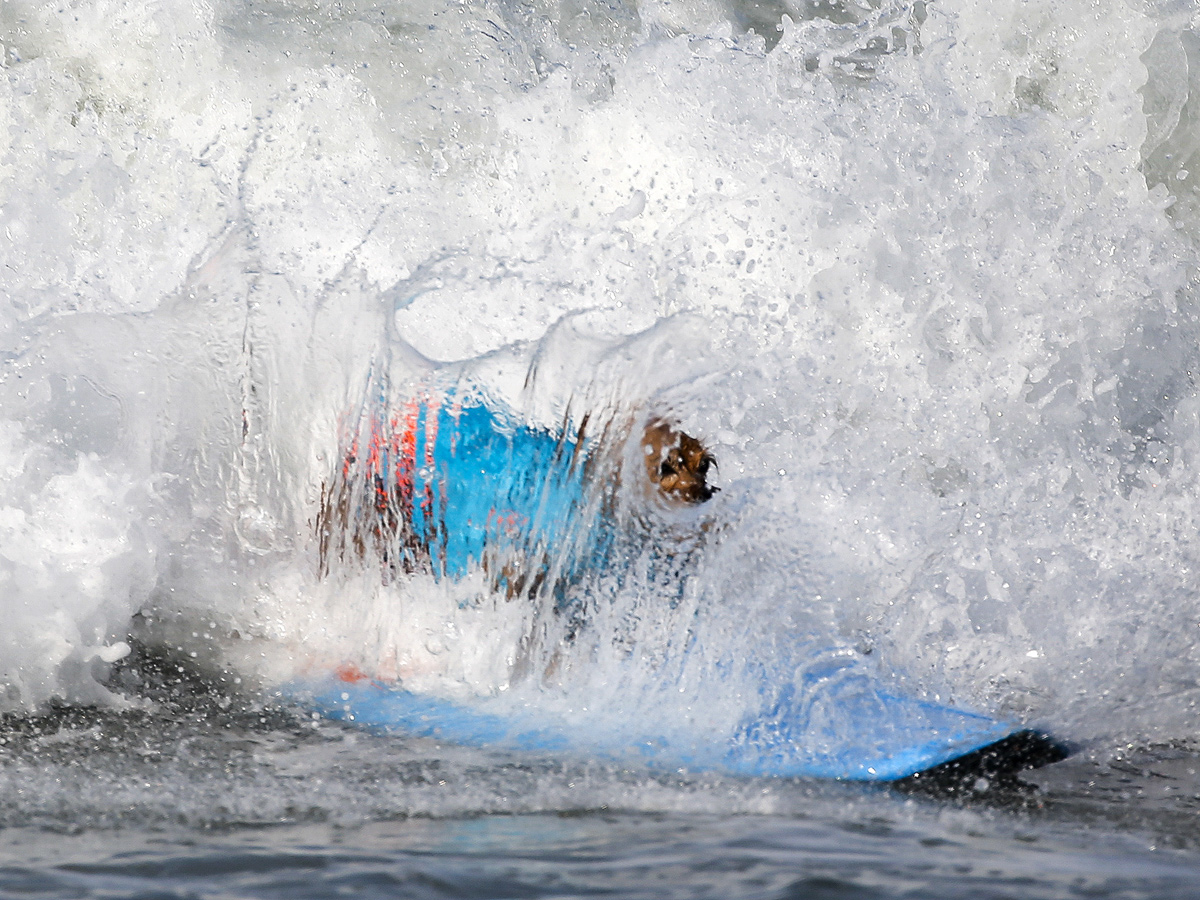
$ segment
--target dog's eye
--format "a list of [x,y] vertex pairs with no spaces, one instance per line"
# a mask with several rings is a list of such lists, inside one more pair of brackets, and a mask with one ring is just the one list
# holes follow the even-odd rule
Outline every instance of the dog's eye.
[[661,465],[660,470],[660,476],[665,477],[676,473],[676,469],[669,460],[665,460]]

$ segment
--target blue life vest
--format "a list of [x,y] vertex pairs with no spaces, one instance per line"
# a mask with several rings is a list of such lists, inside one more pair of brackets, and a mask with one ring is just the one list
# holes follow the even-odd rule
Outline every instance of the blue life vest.
[[387,568],[412,572],[427,570],[437,579],[460,579],[478,565],[488,566],[498,588],[518,594],[540,568],[552,570],[556,584],[576,579],[583,568],[602,566],[614,536],[602,509],[611,499],[612,484],[589,477],[600,462],[596,445],[585,437],[583,428],[558,432],[524,423],[478,396],[438,397],[428,394],[392,413],[376,410],[368,414],[344,459],[341,482],[327,498],[322,513],[322,557],[332,556],[338,541],[356,543],[360,556],[372,542]]

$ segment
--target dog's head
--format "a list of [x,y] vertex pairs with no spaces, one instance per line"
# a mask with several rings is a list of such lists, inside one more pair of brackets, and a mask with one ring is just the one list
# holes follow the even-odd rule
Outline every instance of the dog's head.
[[648,479],[670,500],[693,504],[705,502],[718,490],[707,483],[708,472],[715,464],[715,460],[699,440],[677,429],[664,420],[656,418],[647,423],[642,440],[642,449]]

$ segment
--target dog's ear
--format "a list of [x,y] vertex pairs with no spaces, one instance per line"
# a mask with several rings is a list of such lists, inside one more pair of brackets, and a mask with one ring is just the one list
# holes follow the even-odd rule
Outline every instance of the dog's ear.
[[643,434],[642,447],[647,477],[663,495],[672,500],[695,504],[709,500],[716,490],[707,484],[708,473],[715,460],[699,440],[679,430],[664,420],[655,418],[648,423]]

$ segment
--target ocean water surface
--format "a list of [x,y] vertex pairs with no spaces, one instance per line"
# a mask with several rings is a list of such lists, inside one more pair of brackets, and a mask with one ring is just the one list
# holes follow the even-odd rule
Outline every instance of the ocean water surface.
[[[1200,7],[1187,0],[477,0],[76,0],[3,0],[0,28],[0,897],[125,897],[1189,897],[1200,882],[1200,280]],[[499,591],[480,573],[455,581],[322,550],[321,514],[362,411],[411,397],[434,384],[469,386],[538,428],[606,421],[619,456],[631,422],[662,415],[707,442],[718,462],[712,501],[651,523],[658,537],[690,549],[677,567],[634,545],[574,585],[574,621]],[[454,701],[548,710],[583,727],[726,737],[760,699],[757,688],[853,668],[904,694],[1045,730],[1074,748],[1071,758],[1003,785],[982,780],[944,797],[882,786],[671,771],[584,753],[525,753],[372,733],[319,718],[277,690],[294,678],[344,667]],[[622,479],[615,504],[636,507],[635,487]]]

